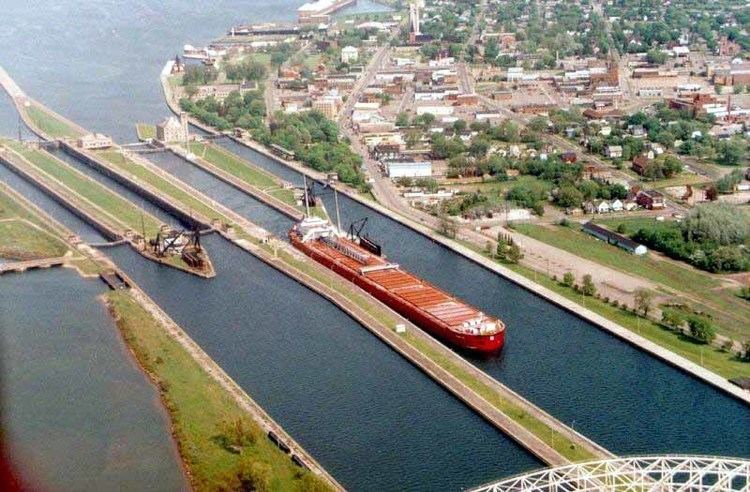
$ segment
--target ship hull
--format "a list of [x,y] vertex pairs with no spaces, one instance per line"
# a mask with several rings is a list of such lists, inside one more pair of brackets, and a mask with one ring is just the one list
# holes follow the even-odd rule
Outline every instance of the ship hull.
[[338,263],[330,257],[303,243],[295,235],[290,235],[292,245],[314,260],[358,286],[383,303],[413,323],[439,339],[455,347],[462,349],[484,354],[492,354],[500,351],[504,344],[505,330],[491,335],[476,335],[456,332],[440,322],[436,322],[434,318],[424,311],[416,307],[359,272]]

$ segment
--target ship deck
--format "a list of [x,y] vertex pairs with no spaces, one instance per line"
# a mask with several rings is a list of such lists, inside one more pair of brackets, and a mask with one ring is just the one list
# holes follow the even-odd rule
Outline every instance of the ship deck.
[[[417,309],[421,310],[458,332],[464,332],[463,322],[483,317],[483,313],[413,275],[404,271],[397,267],[371,270],[362,272],[363,267],[381,266],[386,267],[389,263],[383,258],[372,254],[351,241],[341,240],[349,248],[353,249],[368,260],[361,262],[321,241],[311,241],[308,246],[320,253],[328,256],[340,265],[358,272],[373,282],[412,305]],[[503,325],[498,319],[498,326]]]

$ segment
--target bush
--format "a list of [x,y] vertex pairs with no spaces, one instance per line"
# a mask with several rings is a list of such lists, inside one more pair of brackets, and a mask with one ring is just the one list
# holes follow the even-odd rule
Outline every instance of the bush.
[[596,292],[596,287],[593,282],[590,273],[583,276],[583,281],[581,289],[582,293],[587,296],[593,296]]
[[709,343],[716,337],[715,329],[710,321],[701,317],[693,316],[688,321],[691,336],[697,340],[705,343]]
[[567,287],[571,287],[574,285],[575,281],[575,277],[572,272],[567,272],[563,275],[562,284]]

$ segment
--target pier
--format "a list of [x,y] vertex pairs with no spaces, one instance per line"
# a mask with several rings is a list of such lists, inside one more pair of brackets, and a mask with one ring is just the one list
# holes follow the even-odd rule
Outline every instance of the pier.
[[3,263],[0,264],[0,275],[12,272],[19,273],[24,272],[29,270],[50,268],[52,267],[63,266],[69,258],[63,257],[56,258],[51,258]]
[[[224,182],[254,198],[270,206],[290,218],[297,221],[301,220],[304,215],[301,211],[258,187],[254,186],[230,173],[221,169],[204,158],[199,157],[194,154],[189,154],[180,147],[170,146],[169,149],[175,154],[199,168],[211,174]],[[284,186],[274,175],[274,179],[279,181],[278,186]]]

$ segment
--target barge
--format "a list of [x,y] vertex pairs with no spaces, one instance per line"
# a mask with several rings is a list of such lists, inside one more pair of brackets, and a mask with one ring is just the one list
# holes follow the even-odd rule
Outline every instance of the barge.
[[314,260],[360,287],[401,315],[429,333],[452,346],[476,352],[488,354],[498,352],[504,344],[505,326],[503,322],[484,313],[423,280],[401,269],[399,265],[391,262],[381,255],[380,246],[365,236],[344,234],[327,220],[308,216],[289,230],[289,238],[293,246]]

